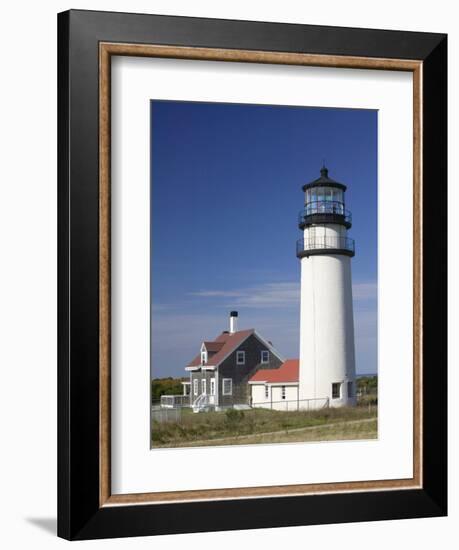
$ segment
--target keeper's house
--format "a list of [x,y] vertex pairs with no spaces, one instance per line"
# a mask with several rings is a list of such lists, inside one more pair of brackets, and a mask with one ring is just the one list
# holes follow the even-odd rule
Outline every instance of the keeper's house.
[[[230,315],[230,330],[222,332],[215,340],[202,342],[198,355],[184,369],[190,373],[190,381],[184,383],[184,394],[190,396],[190,404],[196,412],[211,408],[220,409],[230,407],[247,407],[253,404],[251,379],[259,371],[263,372],[276,371],[284,364],[284,359],[269,340],[265,340],[255,329],[237,330],[237,321],[238,315],[236,311],[232,311]],[[254,388],[258,388],[259,384],[255,384]],[[259,393],[264,396],[264,391]]]
[[[184,368],[190,375],[189,382],[184,382],[184,394],[190,396],[190,404],[196,412],[215,408],[217,410],[231,407],[244,408],[251,406],[265,406],[276,408],[275,401],[281,402],[290,399],[298,399],[298,360],[284,361],[283,357],[276,351],[271,342],[264,339],[255,329],[237,330],[237,312],[230,313],[230,330],[222,332],[217,338],[211,341],[202,341],[198,355]],[[296,387],[292,378],[296,374]]]

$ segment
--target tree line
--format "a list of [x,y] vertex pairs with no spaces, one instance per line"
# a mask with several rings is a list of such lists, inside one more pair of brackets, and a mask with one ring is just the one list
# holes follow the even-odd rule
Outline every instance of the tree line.
[[357,379],[357,389],[364,395],[373,394],[377,394],[378,376],[363,376],[358,378]]
[[160,400],[161,395],[183,395],[183,390],[182,381],[186,381],[186,378],[178,378],[169,377],[165,378],[155,378],[151,380],[151,399],[153,403]]

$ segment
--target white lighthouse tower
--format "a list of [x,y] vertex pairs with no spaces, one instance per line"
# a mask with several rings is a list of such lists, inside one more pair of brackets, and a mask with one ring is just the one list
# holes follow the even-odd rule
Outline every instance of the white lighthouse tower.
[[354,240],[347,237],[347,231],[351,226],[351,213],[346,209],[344,196],[346,186],[329,178],[327,168],[323,166],[320,178],[302,186],[305,193],[305,206],[299,216],[299,226],[303,231],[303,238],[297,242],[297,256],[301,262],[300,360],[299,369],[299,400],[317,399],[321,401],[309,402],[307,407],[320,406],[324,398],[328,398],[330,406],[354,405],[356,401],[355,372],[355,353],[351,269],[351,259],[355,253]]

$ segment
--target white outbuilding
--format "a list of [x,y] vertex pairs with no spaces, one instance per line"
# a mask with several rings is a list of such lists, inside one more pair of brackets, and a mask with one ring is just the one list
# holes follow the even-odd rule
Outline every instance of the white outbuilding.
[[249,383],[251,390],[252,401],[251,403],[252,407],[256,407],[267,408],[275,410],[297,410],[299,397],[299,359],[287,359],[279,368],[273,369],[260,369],[250,378]]

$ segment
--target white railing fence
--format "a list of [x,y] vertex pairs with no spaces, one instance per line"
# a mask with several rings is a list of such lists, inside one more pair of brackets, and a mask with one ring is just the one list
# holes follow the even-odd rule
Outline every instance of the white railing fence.
[[170,408],[152,407],[151,414],[151,418],[152,422],[164,423],[167,422],[181,422],[182,408],[176,407],[178,408]]
[[190,395],[162,395],[160,399],[160,406],[163,408],[173,408],[190,407]]
[[329,407],[329,398],[317,398],[315,399],[293,400],[270,401],[251,403],[252,408],[264,408],[283,411],[304,411],[324,409]]
[[[191,407],[194,412],[199,412],[208,410],[212,410],[215,403],[215,396],[203,393],[191,402],[190,396],[178,395],[162,395],[158,405],[153,407],[153,410],[162,409],[168,409],[172,410],[179,409],[186,407]],[[252,402],[250,405],[251,408],[262,408],[283,411],[300,411],[317,410],[329,407],[329,398],[318,398],[316,399],[294,400],[264,401],[265,402]]]

